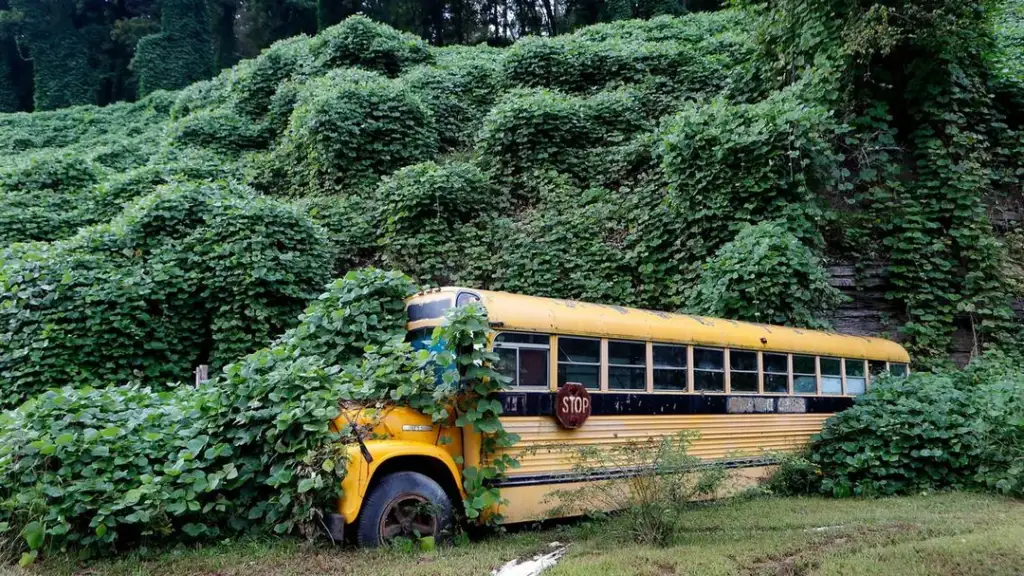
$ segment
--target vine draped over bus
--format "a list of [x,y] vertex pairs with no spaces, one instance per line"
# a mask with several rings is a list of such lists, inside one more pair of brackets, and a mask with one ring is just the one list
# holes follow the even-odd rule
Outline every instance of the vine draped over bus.
[[[221,376],[195,390],[185,385],[161,393],[137,383],[107,388],[62,388],[46,392],[0,419],[0,532],[23,536],[29,561],[44,547],[76,546],[99,554],[163,538],[169,533],[180,539],[207,538],[242,531],[302,532],[312,536],[319,528],[319,514],[334,507],[346,466],[345,438],[351,443],[351,430],[330,429],[342,401],[351,411],[362,405],[377,411],[388,404],[411,405],[446,423],[452,409],[458,426],[472,426],[486,434],[485,450],[514,442],[497,419],[501,407],[490,399],[506,380],[487,366],[494,358],[484,349],[489,325],[482,309],[473,305],[455,309],[434,335],[435,342],[452,344],[415,352],[405,340],[404,298],[416,290],[410,279],[399,273],[368,269],[353,272],[336,281],[302,314],[299,324],[271,345],[226,368]],[[499,492],[486,481],[500,476],[515,461],[504,456],[465,473],[466,513],[473,518],[501,503]]]

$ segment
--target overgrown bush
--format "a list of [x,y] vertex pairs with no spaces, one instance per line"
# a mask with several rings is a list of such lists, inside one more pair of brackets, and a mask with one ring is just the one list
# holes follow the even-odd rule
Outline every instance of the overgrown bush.
[[377,192],[382,209],[381,218],[383,226],[380,236],[383,260],[391,267],[404,270],[422,281],[439,284],[448,284],[463,265],[464,254],[460,250],[463,227],[482,218],[501,204],[496,193],[489,185],[483,173],[473,164],[455,162],[444,165],[428,162],[403,168],[383,181]]
[[501,62],[501,52],[497,50],[487,50],[482,47],[448,47],[438,54],[436,64],[417,66],[401,76],[402,80],[414,91],[433,114],[437,128],[442,149],[457,150],[470,147],[482,125],[484,118],[501,92],[503,85]]
[[626,143],[630,137],[649,126],[633,93],[622,91],[600,93],[588,98],[569,96],[556,92],[539,90],[514,90],[504,95],[485,118],[477,146],[483,167],[521,197],[534,194],[533,188],[539,174],[547,170],[555,170],[574,177],[581,185],[606,169],[605,156],[600,152]]
[[[353,407],[399,402],[422,410],[444,423],[452,413],[458,426],[473,426],[489,435],[483,448],[489,453],[516,440],[502,431],[498,416],[501,406],[489,397],[506,381],[487,366],[496,357],[483,349],[490,326],[479,304],[450,311],[444,326],[436,331],[432,352],[416,352],[405,341],[404,299],[416,288],[404,274],[369,269],[351,273],[333,283],[303,314],[298,325],[267,347],[226,368],[223,375],[197,389],[180,387],[159,393],[137,385],[47,391],[0,418],[0,535],[21,535],[28,549],[23,561],[32,562],[40,550],[67,547],[102,553],[147,542],[204,538],[239,532],[284,534],[299,530],[311,537],[321,510],[334,506],[347,463],[344,445],[332,425],[344,402]],[[466,469],[467,513],[474,516],[498,501],[497,490],[486,484],[513,462],[503,455],[481,469]]]
[[671,42],[653,42],[613,39],[600,42],[581,40],[571,36],[560,36],[555,38],[529,37],[520,40],[509,49],[505,61],[505,73],[512,86],[543,87],[572,92],[590,92],[621,84],[634,84],[642,82],[652,76],[665,78],[675,86],[677,92],[696,97],[702,94],[716,94],[724,85],[726,77],[721,63],[711,56],[699,52],[690,44]]
[[756,223],[766,219],[781,219],[802,240],[812,246],[820,245],[816,223],[823,215],[815,197],[828,183],[833,165],[832,153],[826,139],[831,123],[825,110],[806,105],[788,93],[782,93],[757,104],[735,105],[719,100],[706,104],[694,104],[669,120],[663,128],[659,153],[675,209],[688,220],[697,256],[703,258],[732,238],[745,223]]
[[779,222],[763,222],[742,228],[735,238],[724,245],[704,263],[696,289],[691,293],[688,307],[690,311],[697,314],[763,323],[813,328],[829,328],[824,320],[844,298],[840,292],[831,286],[820,258],[815,254]]
[[301,35],[276,42],[266,49],[255,59],[243,62],[236,67],[237,75],[231,84],[230,90],[234,100],[234,105],[241,114],[254,119],[260,118],[267,112],[271,98],[284,82],[306,71],[312,73],[312,60],[310,54],[310,37]]
[[80,202],[103,176],[103,169],[79,156],[48,153],[39,153],[23,158],[17,158],[9,165],[0,167],[0,245],[16,241],[49,240],[69,235],[76,229],[80,219],[76,214]]
[[131,381],[139,377],[158,382],[186,378],[196,364],[222,366],[264,343],[287,326],[329,274],[329,257],[323,232],[295,210],[273,201],[255,197],[250,190],[233,184],[172,184],[142,199],[109,224],[86,229],[69,239],[49,245],[18,245],[0,252],[0,378],[3,382],[2,404],[11,407],[44,389],[68,385]]
[[167,137],[172,144],[182,148],[195,147],[226,155],[236,155],[247,150],[264,148],[269,142],[269,138],[260,125],[226,107],[199,110],[172,124],[169,128]]
[[504,220],[496,223],[491,257],[481,260],[480,276],[495,289],[560,298],[575,298],[597,302],[636,303],[637,288],[633,283],[632,267],[624,243],[627,230],[625,211],[619,195],[605,189],[595,188],[583,190],[558,182],[543,187],[540,194],[541,205],[515,221]]
[[431,61],[432,55],[426,43],[418,37],[398,31],[386,25],[377,23],[361,15],[356,15],[326,29],[311,40],[309,50],[318,68],[327,69],[355,66],[393,76],[409,67]]
[[182,386],[163,393],[135,385],[97,389],[65,388],[44,393],[0,419],[0,519],[25,536],[29,547],[68,545],[94,551],[172,537],[176,539],[205,537],[239,530],[289,532],[299,523],[309,523],[315,494],[329,499],[339,494],[344,461],[337,461],[337,436],[328,429],[346,389],[360,373],[356,365],[343,377],[338,369],[361,357],[366,346],[404,345],[404,298],[414,288],[402,274],[367,271],[336,281],[304,314],[299,325],[274,344],[230,366],[222,377],[197,390]]
[[996,356],[975,361],[964,370],[949,370],[937,373],[913,373],[907,378],[883,377],[851,408],[836,415],[827,421],[821,433],[813,439],[807,461],[816,467],[815,474],[791,474],[798,488],[810,488],[835,496],[904,494],[923,490],[964,489],[990,490],[1016,496],[1024,495],[1024,376],[1017,361]]
[[554,495],[558,504],[553,511],[556,516],[574,515],[584,513],[602,515],[609,510],[619,511],[631,539],[642,544],[665,545],[673,543],[685,526],[686,508],[695,498],[711,496],[721,487],[726,475],[725,468],[704,465],[699,458],[688,454],[688,448],[693,439],[692,433],[682,432],[677,434],[624,442],[611,448],[589,447],[581,449],[573,456],[575,473],[586,475],[606,474],[609,469],[626,471],[624,478],[592,483],[582,488],[555,491]]
[[176,90],[210,77],[214,68],[212,33],[206,3],[201,0],[164,0],[161,4],[161,24],[159,33],[146,36],[139,40],[131,65],[138,77],[138,92],[144,96],[158,90]]
[[297,95],[297,102],[280,145],[272,153],[270,172],[263,178],[279,186],[287,182],[286,188],[268,191],[297,191],[333,192],[352,186],[369,186],[382,175],[435,154],[437,149],[437,136],[432,115],[414,93],[402,84],[373,73],[354,70],[335,71],[304,85]]

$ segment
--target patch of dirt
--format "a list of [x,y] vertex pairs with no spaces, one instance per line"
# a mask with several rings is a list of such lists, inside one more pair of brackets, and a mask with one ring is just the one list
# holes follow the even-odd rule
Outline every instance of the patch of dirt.
[[677,574],[675,566],[670,564],[662,563],[658,563],[656,566],[658,570],[658,574],[661,576],[673,576]]
[[741,567],[744,576],[806,576],[819,567],[823,556],[836,551],[851,550],[864,546],[874,546],[896,539],[900,536],[920,532],[920,527],[914,524],[897,522],[874,526],[861,526],[853,529],[829,530],[800,548],[784,553],[757,558]]

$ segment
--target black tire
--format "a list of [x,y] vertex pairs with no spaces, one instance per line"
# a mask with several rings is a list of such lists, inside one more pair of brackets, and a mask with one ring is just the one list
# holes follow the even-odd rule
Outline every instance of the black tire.
[[[440,485],[428,476],[416,472],[404,471],[387,475],[374,487],[365,501],[356,524],[356,536],[359,546],[369,548],[381,546],[391,539],[385,532],[385,524],[392,530],[397,522],[403,524],[399,512],[407,517],[411,512],[416,516],[409,521],[410,526],[424,526],[427,517],[433,518],[429,529],[421,528],[416,530],[422,536],[434,536],[439,543],[452,535],[453,507],[451,499]],[[401,536],[415,537],[402,531]],[[416,507],[422,502],[422,512]]]

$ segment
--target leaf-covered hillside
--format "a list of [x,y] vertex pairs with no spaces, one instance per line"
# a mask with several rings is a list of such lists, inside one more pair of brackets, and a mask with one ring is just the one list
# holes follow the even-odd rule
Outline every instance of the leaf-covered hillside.
[[366,263],[401,269],[424,283],[447,283],[806,326],[822,326],[840,297],[827,283],[824,260],[879,261],[887,267],[901,315],[892,323],[923,361],[944,357],[957,322],[970,322],[981,348],[1016,339],[1004,245],[985,213],[987,205],[1019,201],[1023,112],[1019,4],[974,1],[822,2],[782,0],[768,6],[740,5],[720,12],[595,25],[563,36],[526,38],[509,47],[431,47],[419,39],[357,15],[315,36],[286,39],[214,78],[174,93],[157,92],[136,103],[0,116],[0,263],[0,377],[8,405],[41,388],[143,377],[182,379],[200,362],[220,366],[278,334],[330,277]]

